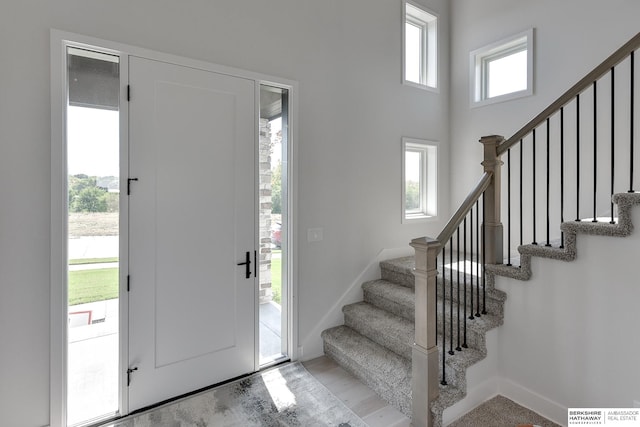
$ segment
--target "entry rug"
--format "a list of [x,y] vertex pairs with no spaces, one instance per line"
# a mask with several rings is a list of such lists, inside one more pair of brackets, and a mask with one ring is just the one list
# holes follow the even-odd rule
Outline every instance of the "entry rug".
[[110,425],[114,427],[206,427],[257,426],[282,427],[313,426],[366,427],[365,423],[319,382],[299,363],[293,363],[252,375],[248,377],[151,410]]

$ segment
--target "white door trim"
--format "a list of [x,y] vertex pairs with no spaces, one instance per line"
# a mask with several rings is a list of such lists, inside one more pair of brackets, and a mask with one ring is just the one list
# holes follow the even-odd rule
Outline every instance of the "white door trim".
[[[50,334],[50,427],[66,427],[66,394],[67,334],[66,330],[67,316],[65,311],[67,295],[65,288],[67,269],[66,217],[67,213],[66,190],[66,119],[65,115],[66,89],[66,46],[87,47],[119,55],[121,59],[121,76],[128,76],[128,56],[136,56],[253,80],[258,88],[260,84],[268,84],[289,89],[290,115],[289,119],[290,133],[288,156],[289,174],[289,199],[285,202],[289,205],[290,219],[288,225],[289,246],[288,257],[290,290],[289,307],[289,340],[290,358],[295,361],[298,357],[298,308],[296,243],[297,215],[297,147],[298,83],[295,81],[169,54],[83,35],[52,29],[50,35],[51,85],[51,248],[50,268],[51,289]],[[128,171],[128,105],[126,101],[127,77],[121,79],[120,135],[121,139],[120,171]],[[120,288],[120,367],[128,366],[128,328],[126,288]],[[128,414],[128,399],[124,369],[121,369],[120,384],[120,414]],[[120,239],[120,265],[121,283],[126,280],[128,239]],[[127,215],[128,209],[127,197],[122,197],[120,215],[121,236],[128,231]]]

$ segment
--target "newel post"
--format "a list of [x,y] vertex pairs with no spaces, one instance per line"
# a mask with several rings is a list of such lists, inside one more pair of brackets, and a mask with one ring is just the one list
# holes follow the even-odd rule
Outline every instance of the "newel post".
[[437,338],[436,300],[437,296],[436,281],[437,274],[436,257],[441,248],[440,243],[434,239],[425,237],[412,240],[411,245],[415,250],[415,341],[412,351],[412,426],[431,427],[433,423],[429,404],[439,396],[439,375]]
[[485,172],[492,172],[492,178],[488,188],[485,192],[484,219],[485,249],[485,260],[487,264],[503,264],[503,227],[501,221],[501,167],[503,163],[497,153],[497,146],[504,141],[504,137],[497,135],[481,137],[480,141],[484,147],[484,159],[482,163]]

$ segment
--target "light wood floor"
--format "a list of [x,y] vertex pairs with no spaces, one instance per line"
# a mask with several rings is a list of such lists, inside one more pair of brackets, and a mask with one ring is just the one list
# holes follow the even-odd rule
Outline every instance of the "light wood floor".
[[371,427],[410,427],[410,419],[378,397],[375,392],[370,389],[359,380],[326,356],[303,362],[304,367],[319,381]]

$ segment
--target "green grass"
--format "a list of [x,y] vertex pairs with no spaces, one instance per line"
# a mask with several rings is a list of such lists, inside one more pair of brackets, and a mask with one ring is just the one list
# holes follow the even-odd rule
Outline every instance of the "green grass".
[[[281,258],[271,258],[271,283],[273,295],[273,299],[276,303],[281,304],[281,289],[282,285],[281,262]],[[274,253],[277,251],[273,251]]]
[[69,260],[69,265],[95,264],[100,263],[111,263],[120,261],[118,257],[111,257],[109,258],[87,258],[75,259]]
[[[118,268],[105,268],[103,269],[96,269],[73,271],[69,271],[68,282],[68,294],[69,306],[74,305],[112,299],[118,297]],[[276,303],[281,304],[282,290],[281,258],[275,258],[271,260],[271,271],[273,299]],[[112,258],[104,258],[80,259],[70,260],[69,264],[73,265],[118,262],[118,257]]]
[[68,276],[68,302],[69,306],[86,303],[111,299],[118,298],[118,268],[106,268],[104,269],[97,269],[73,271],[69,271]]

